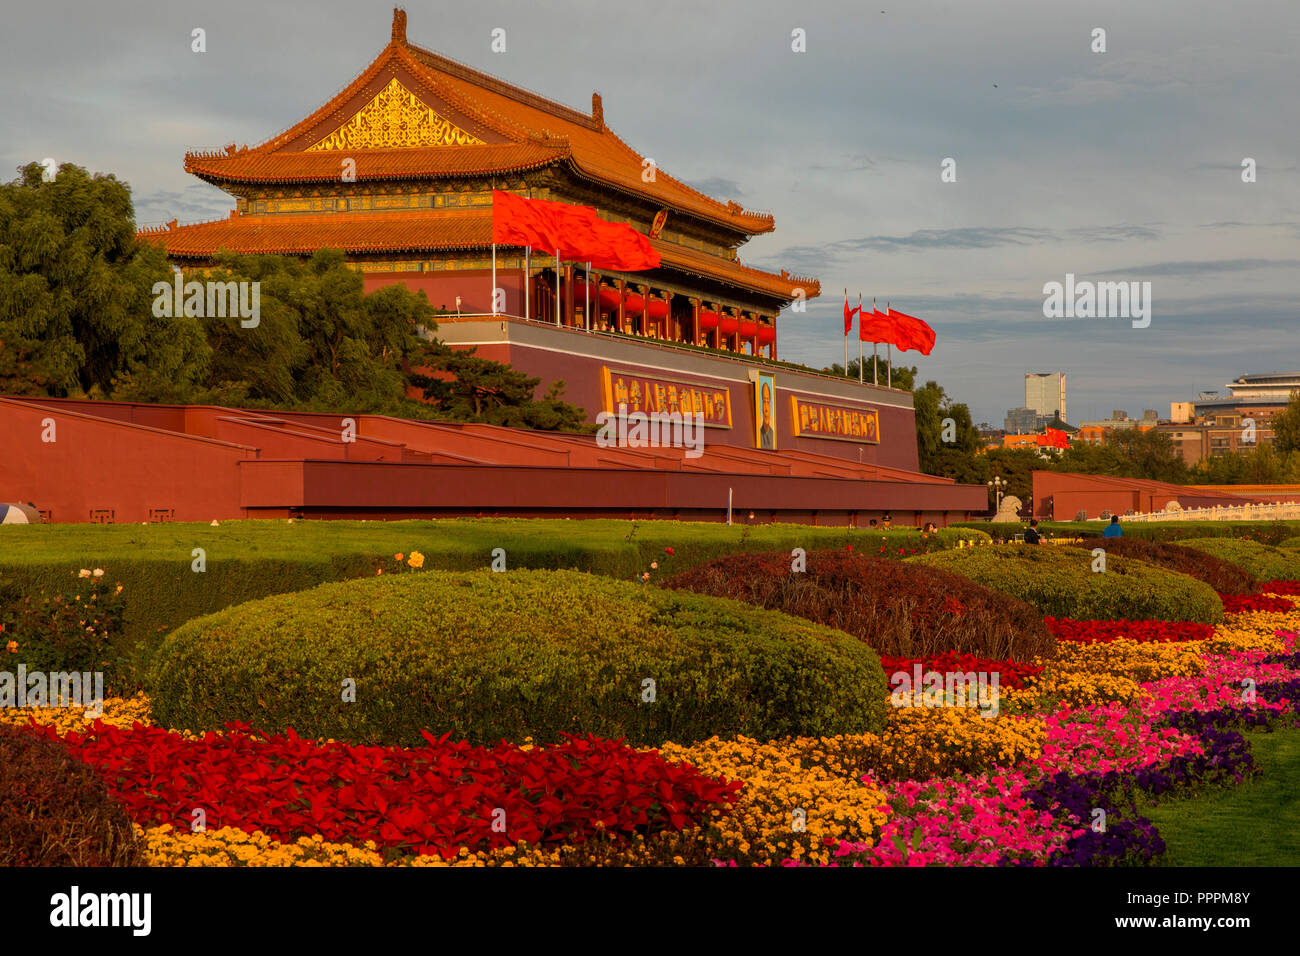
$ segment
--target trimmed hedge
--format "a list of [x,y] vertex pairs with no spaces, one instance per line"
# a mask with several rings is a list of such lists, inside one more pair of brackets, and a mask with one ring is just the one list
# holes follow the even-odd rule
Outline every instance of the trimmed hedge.
[[[397,553],[423,552],[427,568],[464,572],[489,567],[494,548],[505,549],[508,568],[576,569],[628,580],[645,572],[653,561],[661,564],[657,577],[737,552],[779,549],[840,547],[866,541],[867,531],[788,524],[738,525],[699,522],[475,518],[386,522],[249,520],[223,522],[216,528],[201,523],[5,526],[0,531],[0,584],[11,583],[22,595],[58,589],[79,568],[103,567],[112,579],[123,583],[127,614],[117,647],[124,653],[156,646],[162,635],[193,618],[270,595],[307,589],[328,582],[371,576]],[[870,540],[888,539],[892,555],[898,547],[954,547],[957,539],[978,537],[969,530],[942,530],[923,539],[918,528],[870,532]],[[194,548],[204,549],[207,570],[200,574],[192,570]]]
[[1136,559],[1151,565],[1184,574],[1208,584],[1219,594],[1244,595],[1254,593],[1259,583],[1251,574],[1234,564],[1219,560],[1205,551],[1182,545],[1120,537],[1098,541],[1092,538],[1075,546],[1090,549],[1101,546],[1109,557],[1115,555]]
[[[633,744],[689,743],[713,736],[741,734],[762,740],[879,731],[883,726],[888,695],[878,656],[860,641],[824,626],[730,602],[573,572],[520,570],[506,573],[410,573],[321,586],[305,593],[270,597],[188,622],[166,638],[145,677],[156,720],[162,725],[201,731],[239,720],[259,729],[372,744],[421,745],[423,730],[486,745],[501,741],[553,743],[567,733],[626,739]],[[355,703],[342,700],[347,679],[355,680]],[[653,680],[653,702],[644,698]]]
[[1277,547],[1288,549],[1300,549],[1300,536],[1296,536],[1284,540],[1278,543]]
[[143,865],[143,856],[132,823],[123,807],[113,798],[104,782],[92,768],[73,757],[62,743],[45,739],[26,727],[0,724],[0,866],[82,867]]
[[1184,545],[1235,565],[1262,581],[1299,579],[1300,575],[1300,554],[1251,541],[1216,538],[1201,538],[1183,541]]
[[1130,558],[1108,556],[1104,574],[1091,571],[1092,554],[1070,547],[1011,544],[917,556],[907,560],[961,574],[987,587],[1013,595],[1037,607],[1045,616],[1089,620],[1186,620],[1215,624],[1222,619],[1223,607],[1212,587],[1185,575],[1161,569]]
[[[1277,545],[1283,540],[1300,534],[1300,521],[1263,521],[1241,522],[1211,521],[1125,522],[1121,519],[1125,538],[1165,542],[1180,542],[1187,538],[1224,537],[1248,539],[1271,545]],[[1045,535],[1056,537],[1099,537],[1108,522],[1095,521],[1083,522],[1040,521],[1038,530]],[[962,523],[951,527],[983,531],[998,541],[1011,541],[1016,534],[1023,533],[1028,525],[1027,521],[1007,523],[977,522]]]
[[1055,642],[1040,613],[1029,604],[946,571],[842,551],[807,553],[805,571],[793,572],[790,552],[730,556],[675,576],[665,583],[666,587],[733,599],[815,621],[859,637],[883,656],[932,658],[949,652],[1023,661],[1056,656]]

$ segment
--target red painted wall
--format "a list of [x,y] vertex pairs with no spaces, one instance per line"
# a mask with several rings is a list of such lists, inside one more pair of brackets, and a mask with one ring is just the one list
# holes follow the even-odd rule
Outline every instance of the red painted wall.
[[[456,295],[462,296],[461,312],[467,314],[492,314],[492,274],[490,270],[455,270],[418,273],[411,272],[393,273],[363,273],[364,288],[367,293],[392,283],[403,283],[413,292],[424,291],[431,306],[456,312]],[[505,290],[504,313],[523,315],[522,275],[519,269],[498,269],[496,286]]]

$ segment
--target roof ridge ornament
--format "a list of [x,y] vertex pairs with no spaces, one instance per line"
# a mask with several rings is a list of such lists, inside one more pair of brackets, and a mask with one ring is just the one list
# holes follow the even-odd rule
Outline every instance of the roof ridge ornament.
[[604,130],[605,126],[604,121],[602,97],[599,93],[594,91],[592,95],[592,118],[598,129]]
[[393,12],[392,31],[391,38],[393,42],[398,43],[405,46],[407,42],[406,31],[407,15],[403,9],[395,7]]

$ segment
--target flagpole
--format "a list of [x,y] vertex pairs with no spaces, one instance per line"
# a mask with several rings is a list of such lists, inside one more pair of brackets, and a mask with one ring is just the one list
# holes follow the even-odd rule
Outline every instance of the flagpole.
[[[892,388],[892,343],[887,343],[887,387]],[[890,303],[887,301],[887,308],[886,312],[889,313],[890,309]]]
[[492,242],[492,282],[491,299],[492,305],[491,310],[493,315],[497,315],[497,309],[495,293],[497,287],[496,264],[496,243]]
[[530,291],[529,287],[530,283],[530,246],[524,246],[525,255],[524,274],[523,279],[525,320],[530,319]]
[[860,292],[858,313],[859,321],[859,384],[863,384],[863,354],[861,332],[862,314],[861,316],[862,297]]
[[586,265],[586,270],[584,274],[584,326],[589,332],[592,327],[590,319],[590,274],[591,264],[589,260]]
[[[878,386],[878,343],[873,340],[873,385]],[[876,300],[873,296],[873,316],[877,310]]]
[[[847,343],[848,337],[848,333],[847,322],[844,334],[844,371],[847,377],[848,351]],[[847,314],[847,288],[845,288],[845,311]]]
[[560,274],[561,268],[560,255],[560,251],[557,247],[555,256],[556,282],[556,318],[555,323],[557,326],[561,325],[561,311]]

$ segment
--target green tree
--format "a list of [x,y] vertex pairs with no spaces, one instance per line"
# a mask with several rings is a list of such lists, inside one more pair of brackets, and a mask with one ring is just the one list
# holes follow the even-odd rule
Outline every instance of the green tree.
[[584,410],[562,400],[564,382],[555,382],[540,400],[533,398],[540,379],[528,377],[506,365],[476,356],[475,349],[459,350],[438,342],[428,344],[422,359],[430,374],[416,373],[411,376],[412,384],[423,389],[424,397],[441,416],[449,419],[515,427],[582,432],[593,430],[594,426],[587,424]]
[[922,387],[913,389],[918,452],[921,470],[926,473],[956,478],[958,474],[970,474],[973,466],[973,459],[983,444],[966,405],[952,400],[937,382],[929,381]]
[[151,312],[153,284],[172,275],[160,250],[137,241],[129,187],[110,175],[91,175],[81,167],[64,163],[50,179],[39,163],[22,166],[18,179],[0,186],[0,391],[29,395],[107,395],[120,382],[147,393],[183,391],[204,374],[209,352],[198,323],[192,319],[155,320]]
[[1274,435],[1274,444],[1279,452],[1284,453],[1300,451],[1300,390],[1292,392],[1287,407],[1273,419],[1272,424]]
[[[891,368],[888,359],[867,356],[862,363],[864,384],[874,383],[873,373],[878,376],[878,384],[882,386],[889,384],[892,388],[912,391],[918,370],[915,366],[910,367],[896,365]],[[841,376],[857,382],[858,376],[859,361],[855,357],[849,361],[847,371],[839,362],[821,370],[826,374]]]

